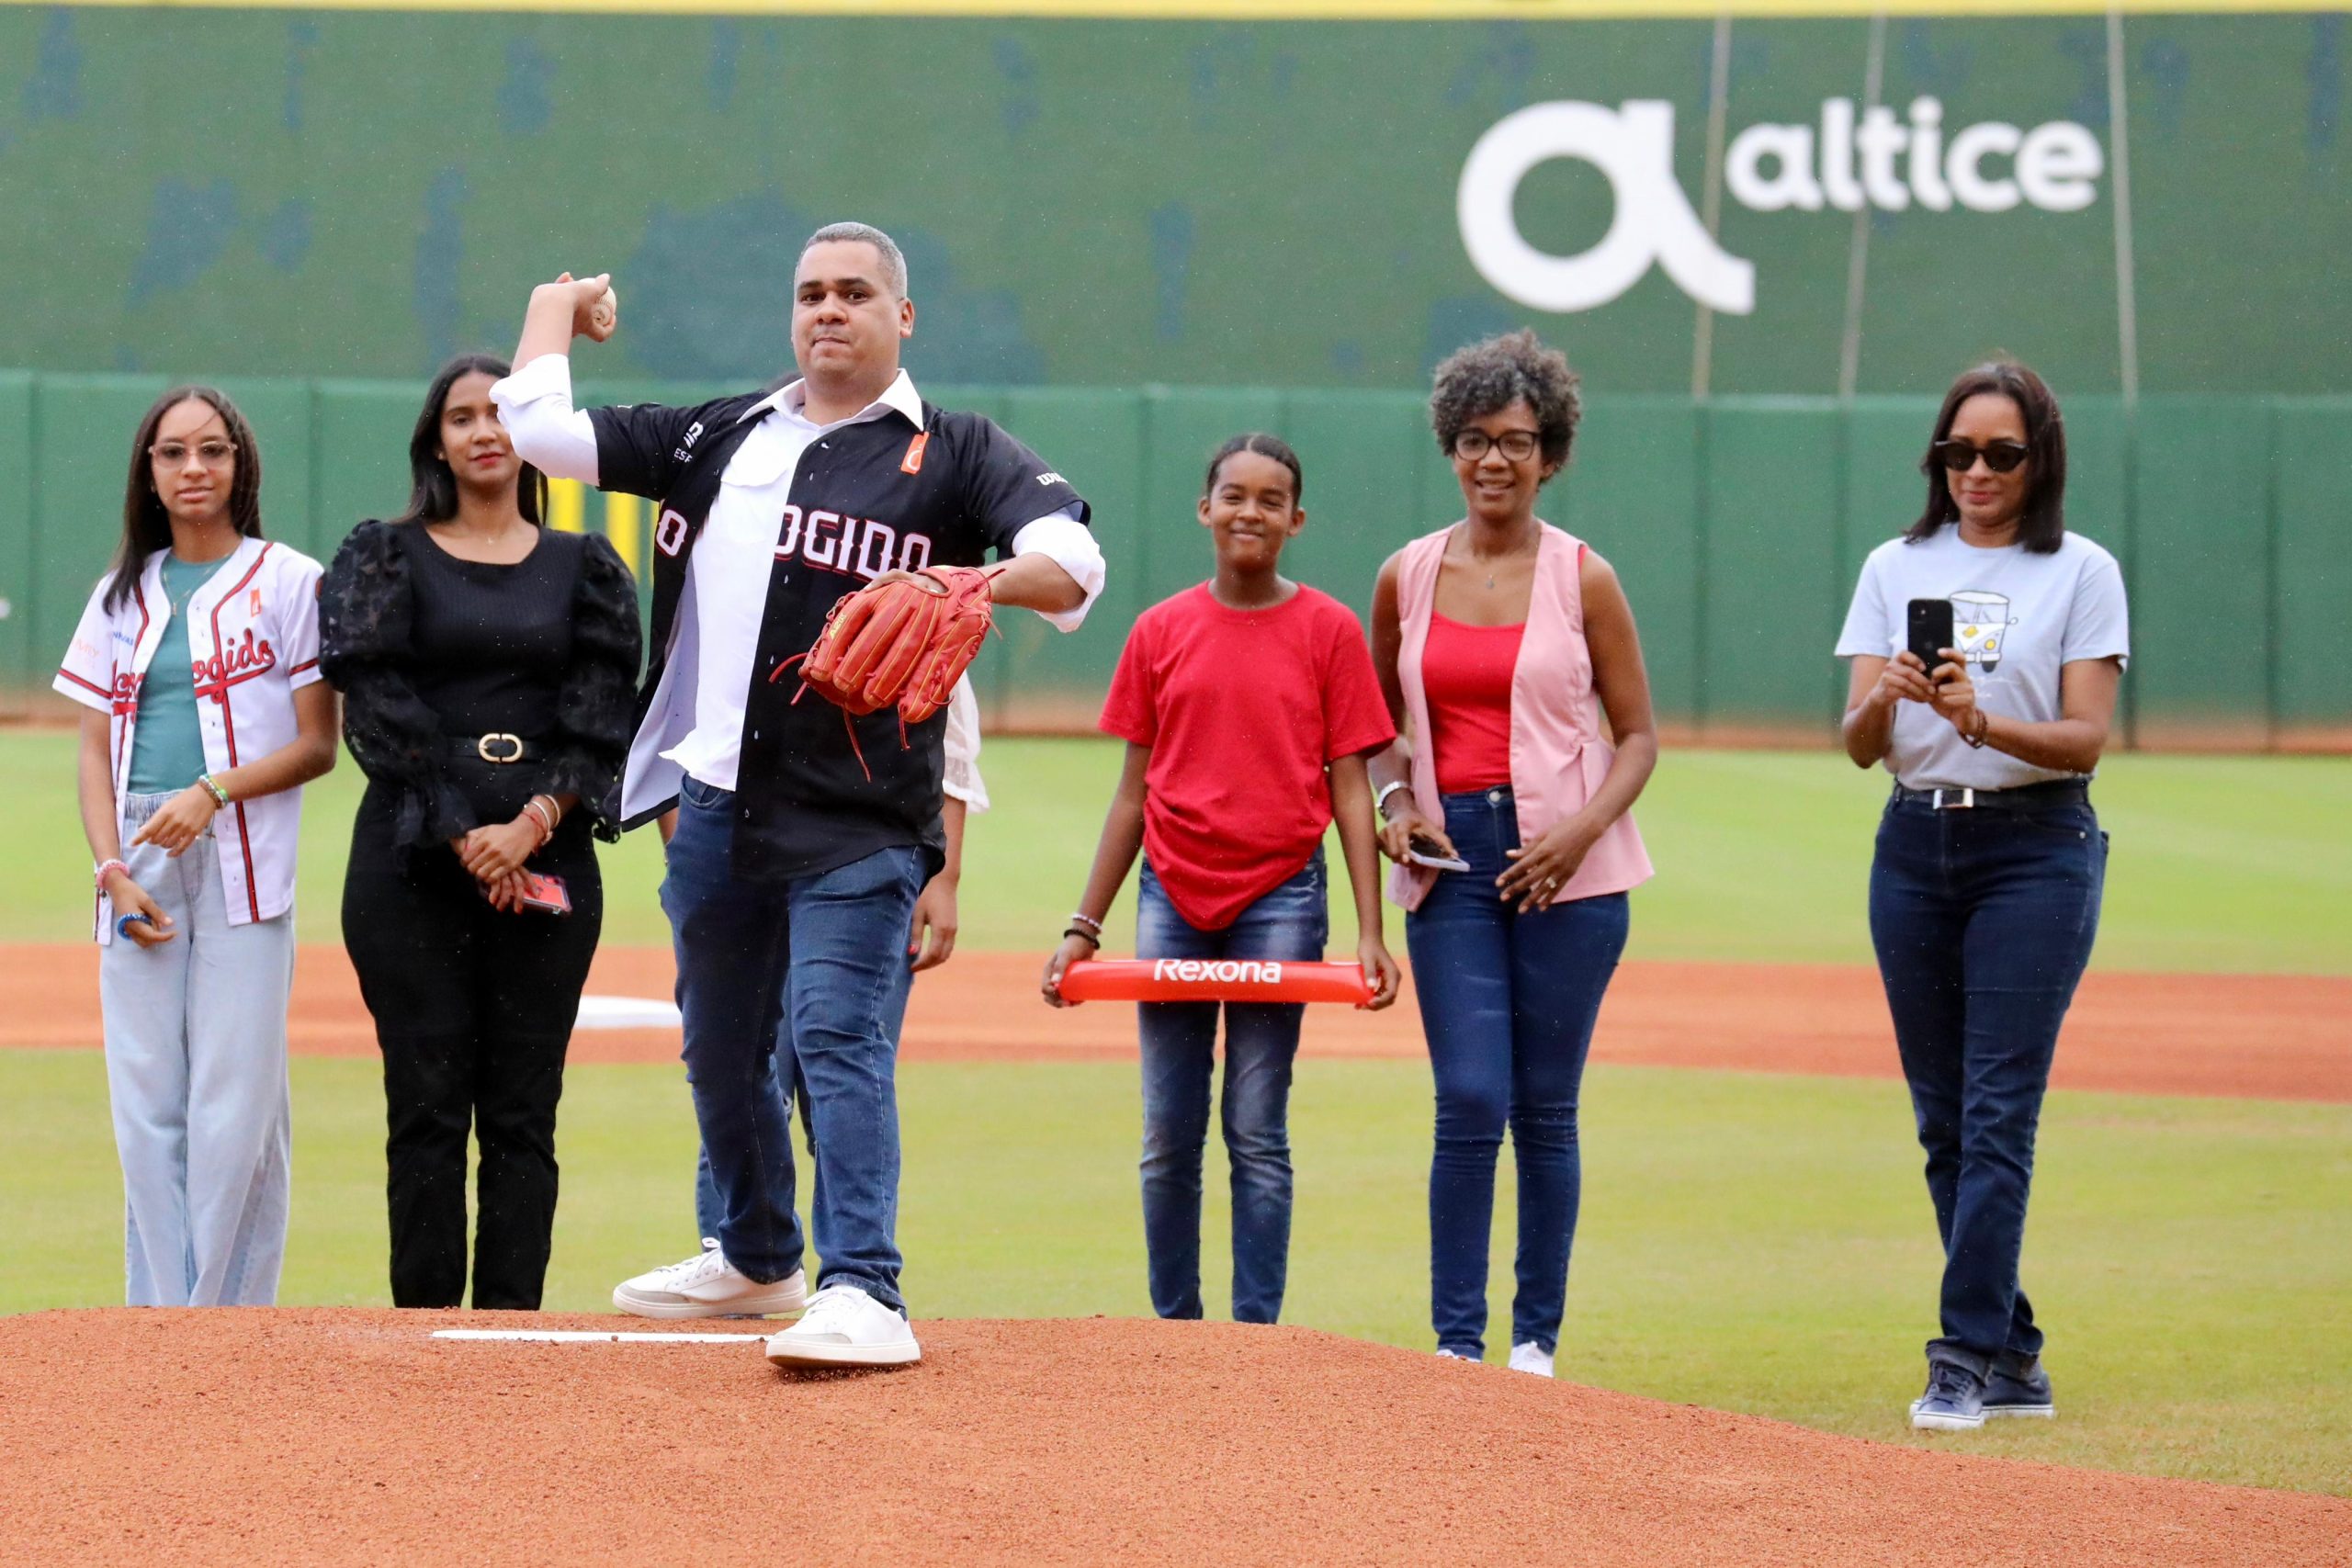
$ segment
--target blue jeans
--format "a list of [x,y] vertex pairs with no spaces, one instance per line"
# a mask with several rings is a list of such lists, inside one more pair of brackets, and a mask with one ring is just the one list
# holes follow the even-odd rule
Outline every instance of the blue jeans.
[[1520,1190],[1512,1344],[1534,1342],[1549,1354],[1556,1348],[1581,1190],[1577,1120],[1581,1078],[1598,1011],[1627,938],[1630,908],[1624,893],[1575,899],[1524,916],[1500,898],[1495,883],[1520,841],[1513,792],[1500,788],[1443,796],[1445,829],[1469,871],[1440,874],[1421,907],[1407,918],[1407,937],[1435,1082],[1436,1115],[1430,1190],[1432,1323],[1440,1348],[1482,1358],[1496,1165],[1505,1127],[1511,1134]]
[[[695,1198],[696,1235],[716,1239],[725,1209],[712,1168],[707,1148],[698,1145]],[[804,1085],[788,1093],[773,1060],[753,1092],[777,1101],[774,1115],[788,1122],[792,1104],[798,1102],[805,1142],[814,1148],[813,1127]],[[788,1045],[780,1041],[782,1055],[789,1056]]]
[[[1219,1007],[1225,1014],[1227,1061],[1220,1117],[1230,1166],[1233,1316],[1238,1322],[1277,1322],[1285,1289],[1294,1186],[1287,1130],[1287,1103],[1304,1011],[1300,1004],[1138,1003],[1143,1100],[1142,1198],[1150,1296],[1162,1318],[1201,1318],[1200,1246],[1203,1170]],[[1137,957],[1321,960],[1329,930],[1324,858],[1320,847],[1295,876],[1256,900],[1222,931],[1201,931],[1178,914],[1147,860],[1139,880]]]
[[2004,1352],[2038,1356],[2044,1340],[2018,1277],[2038,1120],[2060,1027],[2094,943],[2100,909],[2108,841],[2088,805],[2020,813],[1986,807],[1937,811],[1925,803],[1889,802],[1879,829],[1869,895],[1871,931],[1926,1161],[1928,1184],[1947,1259],[1941,1289],[1941,1337],[1928,1347],[1981,1364]]
[[925,862],[916,847],[889,848],[825,874],[778,883],[739,881],[730,869],[733,794],[685,779],[661,897],[673,927],[688,1078],[721,1210],[715,1232],[730,1264],[756,1281],[782,1280],[801,1266],[805,1242],[794,1210],[795,1172],[776,1050],[788,1049],[807,1087],[816,1135],[812,1228],[822,1268],[818,1283],[854,1283],[891,1307],[903,1309],[895,1228],[899,1158],[894,1066],[910,976],[904,945]]

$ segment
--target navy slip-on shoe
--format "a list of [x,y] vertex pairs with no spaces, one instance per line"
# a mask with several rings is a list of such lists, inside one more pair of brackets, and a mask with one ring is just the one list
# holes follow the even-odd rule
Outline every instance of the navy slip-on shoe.
[[1995,1360],[1988,1373],[1981,1404],[1985,1418],[2002,1417],[2054,1418],[2054,1402],[2051,1380],[2038,1359],[2005,1354]]
[[1982,1427],[1986,1413],[1984,1406],[1984,1379],[1973,1368],[1955,1360],[1932,1359],[1929,1365],[1926,1392],[1909,1407],[1912,1428],[1926,1431],[1968,1431]]

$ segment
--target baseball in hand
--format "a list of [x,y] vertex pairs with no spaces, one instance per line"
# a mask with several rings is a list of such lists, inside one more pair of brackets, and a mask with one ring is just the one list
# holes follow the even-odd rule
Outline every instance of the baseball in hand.
[[617,298],[610,284],[610,274],[601,274],[590,278],[577,279],[566,271],[555,281],[574,288],[572,333],[600,343],[608,340],[616,329],[617,321]]

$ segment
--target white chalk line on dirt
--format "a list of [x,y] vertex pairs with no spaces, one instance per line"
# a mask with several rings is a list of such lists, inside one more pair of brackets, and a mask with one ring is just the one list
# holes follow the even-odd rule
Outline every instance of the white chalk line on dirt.
[[535,1330],[445,1329],[433,1331],[431,1337],[441,1340],[507,1342],[625,1344],[735,1344],[764,1341],[768,1336],[758,1334],[629,1332]]

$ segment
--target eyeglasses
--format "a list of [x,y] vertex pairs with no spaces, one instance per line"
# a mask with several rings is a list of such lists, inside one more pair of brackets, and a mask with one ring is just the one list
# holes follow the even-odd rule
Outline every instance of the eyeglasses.
[[1947,439],[1931,444],[1930,454],[1932,458],[1951,472],[1962,473],[1971,469],[1981,456],[1990,472],[2004,474],[2013,471],[2026,462],[2030,449],[2018,442],[1993,441],[1980,446],[1963,440]]
[[[206,467],[220,467],[231,461],[236,449],[232,443],[216,438],[204,441],[192,448],[195,454]],[[179,467],[186,463],[192,450],[187,444],[180,441],[164,441],[151,446],[149,450],[155,462],[165,467]]]
[[1477,430],[1465,430],[1456,435],[1453,448],[1453,454],[1462,459],[1475,462],[1482,459],[1491,449],[1499,448],[1507,459],[1523,461],[1535,456],[1539,450],[1540,437],[1537,433],[1518,430],[1507,432],[1498,438]]

